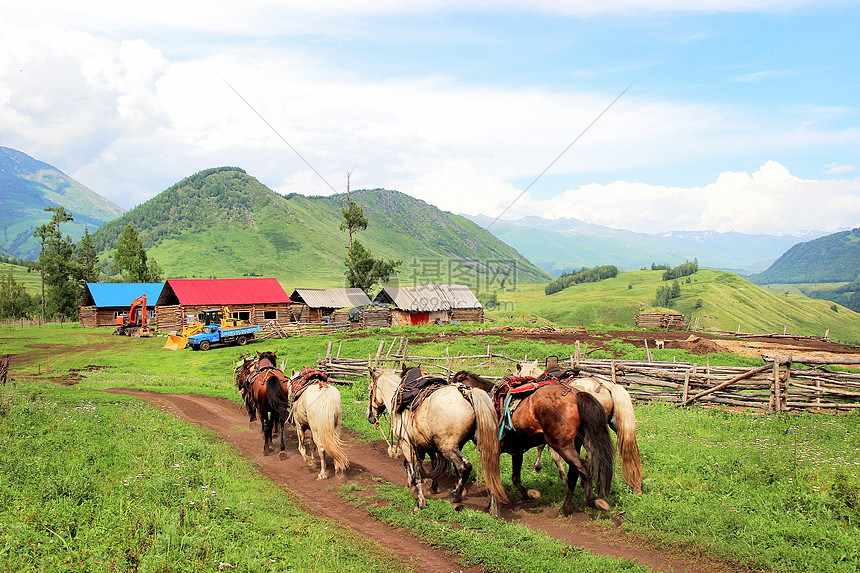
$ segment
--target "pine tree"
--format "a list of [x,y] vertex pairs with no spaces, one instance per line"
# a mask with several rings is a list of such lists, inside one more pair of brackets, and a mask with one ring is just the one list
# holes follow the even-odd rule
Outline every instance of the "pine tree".
[[128,224],[118,239],[111,271],[115,274],[121,275],[123,281],[134,283],[160,282],[163,270],[153,259],[149,259],[139,236],[133,226]]
[[80,286],[77,279],[79,272],[75,257],[75,244],[67,234],[64,238],[59,226],[63,223],[72,221],[73,217],[60,206],[44,209],[54,213],[50,222],[36,228],[34,236],[39,237],[41,244],[39,263],[42,280],[42,316],[58,316],[71,318],[76,315],[80,296]]

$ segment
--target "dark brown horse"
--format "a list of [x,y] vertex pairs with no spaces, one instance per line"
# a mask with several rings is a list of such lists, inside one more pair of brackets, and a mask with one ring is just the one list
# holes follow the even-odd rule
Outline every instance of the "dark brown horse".
[[[567,494],[561,509],[562,516],[572,514],[572,496],[577,480],[581,475],[587,505],[607,511],[610,505],[602,498],[607,497],[612,478],[614,450],[603,408],[595,398],[562,383],[542,385],[521,399],[510,414],[504,391],[512,386],[497,386],[472,372],[460,371],[454,375],[453,380],[494,394],[494,402],[501,405],[499,413],[502,427],[508,427],[501,439],[501,450],[512,456],[512,482],[524,498],[539,498],[541,493],[524,488],[520,477],[524,452],[546,443],[568,463]],[[588,464],[578,455],[583,443],[589,455]],[[597,494],[593,491],[592,478]]]
[[286,421],[286,416],[280,416],[272,406],[270,398],[270,392],[273,385],[277,385],[284,394],[288,393],[288,381],[285,373],[276,367],[276,356],[274,352],[268,351],[257,354],[256,367],[250,373],[247,390],[251,397],[255,410],[259,413],[264,441],[263,455],[271,455],[272,449],[273,430],[277,428],[280,438],[280,451],[279,456],[282,460],[287,458],[284,440],[284,425]]
[[249,427],[252,428],[256,419],[256,405],[252,394],[249,390],[251,376],[257,367],[257,356],[243,355],[234,364],[234,380],[237,390],[243,398],[244,405],[249,416]]

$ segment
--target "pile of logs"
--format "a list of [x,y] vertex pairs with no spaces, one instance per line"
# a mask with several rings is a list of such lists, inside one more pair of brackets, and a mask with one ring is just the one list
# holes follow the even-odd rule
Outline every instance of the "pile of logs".
[[685,317],[683,314],[673,313],[647,312],[649,313],[640,313],[635,316],[636,328],[659,328],[665,330],[687,330],[688,326],[685,321]]

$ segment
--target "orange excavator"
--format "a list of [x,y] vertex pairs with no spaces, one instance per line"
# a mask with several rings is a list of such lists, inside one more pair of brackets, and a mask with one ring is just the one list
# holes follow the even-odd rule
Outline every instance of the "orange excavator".
[[146,324],[147,313],[146,306],[147,299],[145,295],[141,295],[132,302],[130,309],[127,315],[121,315],[116,318],[117,327],[113,334],[137,337],[149,337],[153,334],[151,330]]

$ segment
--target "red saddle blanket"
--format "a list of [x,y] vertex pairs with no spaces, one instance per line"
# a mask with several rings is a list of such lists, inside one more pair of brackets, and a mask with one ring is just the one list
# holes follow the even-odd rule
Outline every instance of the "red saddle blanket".
[[317,383],[321,386],[328,386],[327,375],[324,373],[311,367],[305,367],[292,382],[291,387],[291,393],[293,397],[293,401],[297,400],[304,391],[313,383]]
[[493,401],[496,411],[501,419],[505,405],[514,400],[521,400],[543,386],[557,384],[558,380],[551,378],[516,377],[504,379],[502,384],[498,386],[493,394]]

